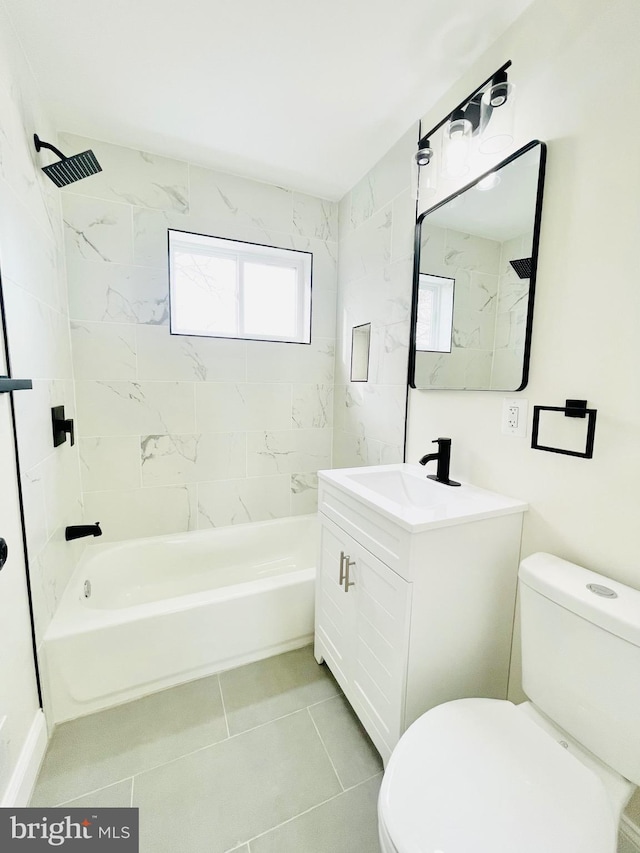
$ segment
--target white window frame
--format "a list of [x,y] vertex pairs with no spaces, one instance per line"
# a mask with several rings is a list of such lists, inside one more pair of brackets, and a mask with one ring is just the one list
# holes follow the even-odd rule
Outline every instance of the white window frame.
[[418,291],[418,308],[420,299],[420,293],[428,291],[432,294],[432,321],[433,339],[430,346],[421,345],[422,342],[416,339],[416,350],[426,352],[452,352],[453,324],[453,314],[455,279],[446,277],[420,273]]
[[[288,249],[172,229],[168,229],[170,333],[174,335],[198,336],[217,338],[311,344],[312,252]],[[236,263],[238,300],[237,333],[233,335],[208,331],[204,329],[179,327],[174,309],[177,300],[174,295],[175,284],[174,275],[176,249],[221,258],[233,259]],[[291,268],[296,271],[297,296],[296,301],[296,329],[294,335],[286,336],[272,334],[263,336],[244,332],[244,267],[247,262]]]

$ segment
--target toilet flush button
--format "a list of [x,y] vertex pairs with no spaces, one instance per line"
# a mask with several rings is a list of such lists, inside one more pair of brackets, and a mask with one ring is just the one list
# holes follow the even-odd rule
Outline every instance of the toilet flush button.
[[612,589],[606,586],[599,584],[587,584],[587,589],[596,594],[600,596],[610,598],[614,598],[618,597],[617,593]]

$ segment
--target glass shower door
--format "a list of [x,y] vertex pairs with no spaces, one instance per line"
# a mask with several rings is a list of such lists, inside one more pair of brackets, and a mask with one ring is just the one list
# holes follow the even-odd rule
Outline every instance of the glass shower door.
[[[17,470],[11,392],[0,393],[0,805],[6,795],[12,773],[20,757],[20,750],[33,714],[39,703],[32,637]],[[3,325],[0,323],[0,376],[6,377],[8,373]]]

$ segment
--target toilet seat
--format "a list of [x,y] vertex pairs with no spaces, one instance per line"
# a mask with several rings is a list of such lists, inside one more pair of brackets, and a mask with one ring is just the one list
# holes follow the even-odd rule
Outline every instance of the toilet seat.
[[437,706],[418,719],[400,739],[390,759],[381,788],[379,802],[380,835],[384,853],[564,853],[574,849],[586,853],[615,853],[617,825],[602,781],[511,702],[487,699],[463,699]]

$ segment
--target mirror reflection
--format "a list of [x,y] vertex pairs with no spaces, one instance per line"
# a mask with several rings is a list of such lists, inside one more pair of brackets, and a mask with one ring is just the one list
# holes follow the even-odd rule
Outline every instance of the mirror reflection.
[[523,148],[487,175],[420,216],[417,225],[410,372],[411,387],[421,389],[454,389],[516,391],[525,387],[527,381],[545,151],[544,143],[534,142]]

